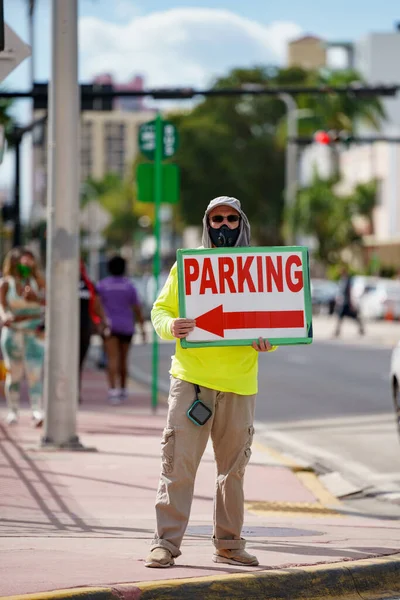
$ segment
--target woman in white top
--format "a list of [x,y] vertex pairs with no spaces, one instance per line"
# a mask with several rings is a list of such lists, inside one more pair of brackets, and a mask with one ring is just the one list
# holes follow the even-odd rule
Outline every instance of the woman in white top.
[[43,309],[45,302],[45,282],[39,271],[35,257],[30,250],[22,248],[15,248],[9,252],[4,261],[3,268],[3,278],[0,285],[0,319],[2,326],[0,340],[3,357],[6,369],[5,393],[8,406],[7,423],[11,425],[17,423],[20,398],[20,386],[25,371],[27,379],[32,412],[32,417],[34,426],[39,426],[43,423],[42,400],[42,374],[44,354]]

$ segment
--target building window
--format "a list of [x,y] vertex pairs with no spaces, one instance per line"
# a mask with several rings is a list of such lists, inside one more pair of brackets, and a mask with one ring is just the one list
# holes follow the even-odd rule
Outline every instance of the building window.
[[106,122],[104,129],[105,154],[104,155],[104,171],[117,173],[123,178],[125,174],[125,149],[126,125],[122,123],[112,122]]
[[92,174],[93,166],[93,123],[89,121],[83,121],[81,127],[81,148],[80,152],[81,160],[81,180],[84,181]]

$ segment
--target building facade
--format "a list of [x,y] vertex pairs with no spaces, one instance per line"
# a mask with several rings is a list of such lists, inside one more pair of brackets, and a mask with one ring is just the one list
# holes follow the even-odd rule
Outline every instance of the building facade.
[[[96,179],[100,179],[110,172],[118,174],[122,178],[127,176],[138,151],[138,129],[141,124],[154,118],[154,111],[148,110],[131,112],[119,110],[107,111],[96,111],[92,110],[81,112],[80,129],[81,134],[80,145],[80,179],[82,183],[89,177]],[[33,194],[32,213],[31,217],[34,222],[43,218],[47,199],[47,131],[45,127],[40,135],[33,142]],[[45,111],[36,111],[34,119],[42,117]]]
[[[355,145],[341,154],[341,172],[343,190],[350,191],[357,184],[376,178],[378,182],[378,193],[377,204],[374,214],[374,229],[364,237],[367,258],[373,254],[379,257],[382,265],[400,268],[400,144],[393,142],[376,142],[368,145]],[[355,66],[369,85],[389,84],[398,84],[400,80],[400,61],[394,57],[400,57],[400,30],[398,25],[394,31],[381,33],[370,33],[355,44]],[[376,135],[400,139],[400,93],[393,98],[380,98],[387,117],[380,124],[379,133],[360,124],[357,132],[360,137],[364,135]]]
[[308,35],[292,41],[288,45],[288,56],[287,61],[288,67],[299,67],[305,69],[316,69],[324,67],[326,64],[326,48],[323,40],[315,36]]

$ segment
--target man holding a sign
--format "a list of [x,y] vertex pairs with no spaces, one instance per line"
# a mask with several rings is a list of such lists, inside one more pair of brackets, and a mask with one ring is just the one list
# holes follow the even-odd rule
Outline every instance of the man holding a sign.
[[[175,355],[172,360],[168,418],[162,441],[162,467],[156,502],[157,527],[150,554],[145,562],[147,567],[169,567],[180,554],[180,547],[189,518],[196,472],[210,435],[213,441],[218,474],[216,488],[214,518],[214,561],[242,565],[258,565],[257,558],[245,552],[245,541],[241,536],[244,514],[243,475],[251,453],[254,413],[257,388],[257,353],[272,350],[271,343],[261,338],[248,346],[207,347],[184,349],[179,341],[188,337],[195,329],[194,318],[180,317],[178,297],[178,276],[176,263],[152,310],[152,323],[161,338],[169,340],[177,339]],[[204,248],[250,246],[250,226],[238,200],[221,196],[210,203],[205,214],[203,224],[203,244]]]
[[258,565],[257,558],[245,551],[245,540],[241,537],[244,515],[243,479],[246,466],[250,458],[258,374],[258,352],[267,352],[276,348],[270,344],[310,343],[312,334],[306,249],[296,248],[250,248],[250,226],[238,200],[227,196],[214,199],[207,208],[203,222],[203,249],[178,251],[178,262],[172,267],[169,277],[152,310],[152,322],[160,337],[168,340],[177,339],[175,355],[172,360],[168,418],[162,441],[162,467],[156,502],[157,525],[151,551],[145,563],[150,567],[169,567],[180,554],[180,547],[189,518],[196,472],[210,435],[213,443],[217,472],[214,511],[214,562],[251,566]]

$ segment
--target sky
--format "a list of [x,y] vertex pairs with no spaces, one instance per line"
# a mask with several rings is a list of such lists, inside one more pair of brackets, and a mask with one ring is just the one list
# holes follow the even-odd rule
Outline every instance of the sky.
[[[248,67],[257,64],[285,65],[287,42],[303,34],[313,34],[331,41],[358,41],[368,33],[393,31],[396,22],[400,22],[400,0],[324,0],[317,4],[316,0],[103,0],[79,0],[79,78],[81,82],[90,81],[97,73],[110,72],[118,82],[128,81],[134,74],[143,74],[147,87],[182,86],[202,87],[211,85],[214,79],[236,66]],[[35,23],[34,70],[36,81],[47,81],[51,70],[50,15],[51,0],[36,0]],[[24,41],[28,43],[27,10],[28,0],[4,0],[4,20]],[[30,89],[29,77],[30,69],[28,58],[4,80],[2,86],[13,91]],[[28,214],[30,200],[29,143],[27,139],[23,149],[23,212]],[[0,168],[0,187],[11,185],[13,158],[8,152]],[[20,122],[30,122],[29,101],[21,101],[15,104],[15,113]],[[333,63],[340,62],[340,57],[332,54]]]

